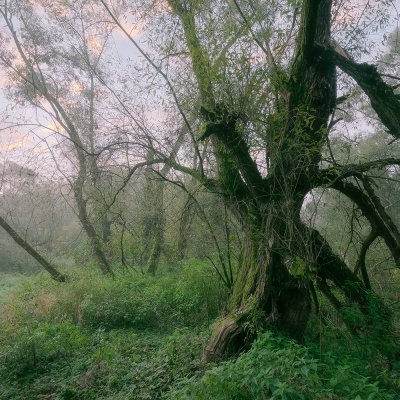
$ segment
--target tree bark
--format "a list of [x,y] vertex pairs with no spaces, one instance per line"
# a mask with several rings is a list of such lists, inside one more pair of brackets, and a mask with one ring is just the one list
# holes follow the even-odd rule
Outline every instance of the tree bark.
[[217,360],[226,354],[235,354],[251,342],[259,326],[276,326],[288,335],[298,339],[302,338],[310,314],[311,304],[307,279],[291,273],[291,266],[296,260],[293,243],[297,239],[296,226],[304,196],[310,189],[310,175],[317,173],[327,120],[334,105],[335,91],[335,75],[333,66],[315,63],[313,48],[316,41],[324,43],[330,36],[330,16],[331,0],[318,1],[308,0],[304,3],[297,53],[288,84],[281,89],[289,93],[283,102],[287,117],[279,121],[276,132],[269,134],[268,152],[272,163],[267,179],[262,177],[250,153],[250,149],[240,125],[240,116],[232,114],[225,105],[216,103],[209,71],[208,55],[202,47],[196,32],[195,10],[176,0],[169,0],[171,7],[180,18],[202,101],[201,110],[205,124],[199,140],[210,138],[214,149],[218,170],[218,181],[222,188],[222,194],[228,208],[233,211],[243,225],[245,237],[242,262],[229,304],[227,317],[218,324],[204,353],[203,361]]
[[365,239],[362,244],[356,265],[354,269],[355,276],[360,270],[364,283],[364,284],[367,289],[372,289],[366,265],[366,255],[369,248],[376,239],[378,235],[376,231],[372,230],[368,236]]
[[[154,277],[158,268],[162,251],[164,239],[164,225],[161,220],[159,220],[156,226],[152,236],[151,251],[146,266],[147,272]],[[164,216],[159,216],[161,218]]]
[[105,255],[101,247],[102,245],[98,235],[90,220],[88,215],[86,202],[83,196],[83,177],[79,175],[74,184],[74,195],[78,210],[78,214],[79,220],[84,230],[87,235],[92,249],[97,262],[103,274],[113,276],[113,273]]
[[229,303],[227,316],[223,320],[218,322],[203,355],[203,362],[217,361],[228,355],[234,355],[245,349],[251,343],[260,327],[276,327],[290,337],[300,341],[303,337],[311,311],[311,300],[308,279],[301,275],[297,275],[291,272],[295,258],[285,243],[285,231],[290,230],[291,220],[287,221],[283,214],[275,213],[278,208],[270,205],[269,210],[274,210],[260,223],[252,224],[248,222],[245,228],[245,237],[243,243],[242,261]]
[[393,88],[383,80],[381,76],[378,72],[376,66],[365,63],[360,64],[353,61],[346,51],[341,48],[339,44],[332,41],[329,45],[324,47],[318,46],[317,50],[324,58],[328,62],[335,64],[343,71],[355,80],[369,98],[372,106],[382,122],[396,139],[400,139],[400,99],[395,93]]
[[195,203],[192,196],[187,196],[187,200],[181,215],[179,231],[177,250],[178,259],[176,260],[180,261],[184,259],[189,240],[189,236],[193,220],[195,215],[194,213]]
[[[145,186],[144,201],[145,201],[142,220],[143,232],[143,236],[144,256],[143,265],[149,274],[155,275],[159,265],[160,257],[162,252],[164,240],[165,219],[164,200],[164,187],[165,183],[159,175],[148,165],[145,172]],[[147,160],[152,160],[152,154],[148,154]]]

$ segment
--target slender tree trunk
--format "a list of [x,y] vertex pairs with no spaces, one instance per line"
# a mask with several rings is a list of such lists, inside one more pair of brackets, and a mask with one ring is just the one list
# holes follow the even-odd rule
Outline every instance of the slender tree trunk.
[[153,208],[147,222],[147,232],[145,236],[146,240],[145,244],[149,249],[150,251],[147,257],[146,264],[146,269],[148,273],[154,276],[158,268],[161,254],[163,249],[165,224],[164,195],[164,182],[158,179],[156,180],[150,178],[146,184],[150,186],[149,190],[153,199]]
[[[95,122],[94,115],[95,87],[94,74],[90,71],[90,84],[89,99],[90,104],[89,111],[89,148],[86,144],[86,138],[82,133],[82,127],[76,124],[74,118],[63,105],[63,99],[58,97],[56,93],[52,90],[53,82],[49,85],[45,75],[40,71],[38,59],[32,60],[25,51],[11,20],[11,14],[0,9],[1,13],[12,37],[19,55],[25,66],[27,72],[20,75],[24,82],[29,83],[33,87],[36,92],[41,94],[51,106],[51,114],[52,118],[56,117],[61,126],[65,129],[72,143],[76,156],[78,175],[73,184],[73,190],[78,209],[78,216],[81,224],[88,237],[96,259],[103,273],[112,275],[112,272],[101,246],[101,242],[93,225],[88,216],[87,201],[84,196],[85,190],[85,182],[88,177],[88,169],[94,168],[92,178],[96,179],[95,176],[98,172],[95,156],[89,156],[87,150],[94,155]],[[86,61],[90,62],[90,58],[87,47],[83,50],[86,52]],[[47,105],[41,107],[45,112]]]
[[[148,166],[145,171],[144,205],[142,225],[143,227],[144,251],[144,256],[143,265],[149,274],[154,276],[158,268],[161,254],[163,249],[164,239],[165,220],[164,199],[164,193],[165,183],[161,177],[168,174],[170,168],[165,166],[161,172],[154,171],[151,166]],[[154,151],[150,150],[146,156],[147,161],[151,161],[154,157]]]
[[152,238],[151,251],[147,263],[146,268],[148,273],[154,276],[158,268],[162,251],[164,239],[164,225],[162,219],[164,215],[160,215],[159,217],[158,223],[155,228],[152,234]]
[[111,224],[112,224],[110,220],[107,216],[108,215],[104,215],[102,218],[101,224],[102,232],[102,240],[104,244],[109,244],[111,237]]
[[88,215],[86,202],[83,196],[83,178],[79,176],[78,177],[74,184],[74,193],[75,199],[78,209],[78,216],[84,230],[87,235],[95,257],[98,263],[101,270],[105,275],[109,275],[114,276],[112,271],[105,255],[102,249],[102,245],[98,235],[90,220]]
[[180,261],[184,259],[188,243],[188,236],[194,215],[193,209],[194,205],[193,199],[188,195],[187,201],[184,208],[182,212],[180,223],[178,240],[177,251],[177,260]]
[[11,237],[15,242],[37,261],[51,276],[55,280],[59,282],[66,282],[66,276],[57,271],[57,269],[41,255],[25,240],[0,216],[0,225]]
[[[188,243],[189,235],[192,223],[195,216],[195,210],[196,204],[194,196],[190,193],[188,193],[183,211],[181,216],[177,248],[178,262],[184,259]],[[193,157],[193,170],[197,170],[199,160],[198,159],[198,154],[195,150]],[[188,182],[188,189],[190,190],[195,187],[196,181],[192,176]]]

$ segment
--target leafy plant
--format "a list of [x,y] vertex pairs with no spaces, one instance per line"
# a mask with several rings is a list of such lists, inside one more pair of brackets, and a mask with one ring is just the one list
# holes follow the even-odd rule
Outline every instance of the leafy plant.
[[381,383],[357,372],[358,365],[347,358],[343,360],[328,353],[317,355],[305,347],[271,332],[267,331],[261,335],[248,352],[243,354],[235,361],[228,361],[207,371],[201,379],[195,378],[186,379],[181,382],[181,388],[173,390],[169,395],[168,399],[227,400],[254,400],[273,399],[277,400],[342,399],[383,399],[391,400],[397,399],[396,394],[390,390],[383,387]]

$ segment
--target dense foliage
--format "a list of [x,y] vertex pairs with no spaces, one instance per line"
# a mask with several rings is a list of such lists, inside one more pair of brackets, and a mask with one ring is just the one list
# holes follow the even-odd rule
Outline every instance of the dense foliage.
[[0,365],[0,399],[34,399],[46,394],[65,399],[116,398],[159,398],[177,378],[182,378],[198,368],[201,352],[210,324],[223,308],[226,291],[213,277],[209,269],[198,263],[188,263],[179,274],[170,272],[156,280],[147,276],[138,275],[133,272],[120,276],[118,280],[108,280],[96,273],[88,271],[75,271],[73,280],[63,287],[41,275],[28,279],[24,278],[6,294],[3,288],[5,299],[1,306],[0,342],[1,346]]
[[[395,400],[400,386],[397,365],[389,365],[370,342],[356,341],[333,321],[324,325],[316,318],[311,325],[306,345],[297,344],[274,331],[263,332],[250,351],[241,355],[238,359],[225,362],[218,366],[208,365],[206,369],[200,364],[201,353],[215,319],[222,311],[227,292],[217,281],[209,265],[196,262],[188,262],[177,271],[164,271],[157,279],[132,272],[119,275],[117,280],[110,280],[90,269],[71,271],[71,281],[65,284],[59,284],[40,274],[31,278],[20,277],[3,286],[0,313],[0,398],[22,400],[47,398],[62,399],[216,399],[248,400],[275,399],[358,399]],[[325,304],[323,314],[335,319],[335,312]]]

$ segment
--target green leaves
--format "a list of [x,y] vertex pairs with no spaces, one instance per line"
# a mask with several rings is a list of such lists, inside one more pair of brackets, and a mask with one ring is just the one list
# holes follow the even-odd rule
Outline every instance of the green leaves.
[[114,280],[105,278],[97,272],[86,270],[72,272],[73,279],[61,287],[43,275],[24,280],[22,284],[9,291],[10,295],[0,308],[0,400],[48,397],[62,399],[97,399],[104,398],[116,400],[135,399],[160,399],[180,379],[193,374],[199,369],[201,353],[209,332],[199,327],[207,324],[218,315],[225,294],[222,286],[211,276],[209,267],[201,263],[191,262],[178,271],[155,278],[148,276],[126,274]]
[[265,332],[258,339],[249,352],[243,354],[235,361],[228,361],[206,372],[201,380],[192,379],[182,382],[182,388],[171,392],[168,399],[186,400],[190,399],[203,400],[257,400],[272,399],[279,400],[344,399],[382,399],[393,400],[397,398],[395,394],[385,391],[378,382],[371,383],[371,379],[356,372],[357,366],[346,358],[342,360],[328,354],[319,354],[317,358],[305,347],[288,340],[271,332]]

